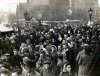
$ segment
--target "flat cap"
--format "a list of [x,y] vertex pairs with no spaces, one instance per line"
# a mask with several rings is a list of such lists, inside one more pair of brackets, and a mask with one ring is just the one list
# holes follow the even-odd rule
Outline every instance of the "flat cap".
[[48,60],[44,61],[43,65],[44,64],[50,64],[50,62],[51,61]]
[[11,54],[7,53],[3,55],[8,56]]

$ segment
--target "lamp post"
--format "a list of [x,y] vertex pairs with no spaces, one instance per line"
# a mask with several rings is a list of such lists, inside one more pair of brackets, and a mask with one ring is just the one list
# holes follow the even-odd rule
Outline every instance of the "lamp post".
[[92,16],[93,11],[91,7],[90,8],[88,11],[90,19],[90,23],[91,22]]

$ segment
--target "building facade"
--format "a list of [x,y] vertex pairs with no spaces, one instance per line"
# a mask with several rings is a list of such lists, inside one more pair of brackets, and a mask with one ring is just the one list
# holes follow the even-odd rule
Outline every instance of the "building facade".
[[94,18],[97,14],[98,8],[98,0],[27,0],[27,3],[22,4],[24,3],[22,3],[18,5],[16,14],[18,18],[23,18],[23,14],[25,10],[29,10],[28,11],[31,15],[32,17],[36,18],[41,17],[45,20],[59,20],[74,19],[82,19],[84,20],[89,19],[88,12],[88,11],[90,8],[91,7],[93,11],[93,16]]
[[[77,16],[79,16],[79,18],[84,18],[84,20],[88,19],[89,18],[88,15],[88,11],[90,8],[91,7],[93,11],[93,16],[95,17],[97,15],[98,5],[98,0],[73,0],[73,6],[72,4],[73,8],[72,6],[73,12],[73,14]],[[76,18],[77,18],[77,17],[76,16]]]

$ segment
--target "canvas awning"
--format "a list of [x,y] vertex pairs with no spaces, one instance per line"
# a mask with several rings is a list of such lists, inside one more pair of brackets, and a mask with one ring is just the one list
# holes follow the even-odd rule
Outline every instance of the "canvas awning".
[[10,32],[14,30],[11,28],[5,27],[7,26],[0,25],[0,32]]

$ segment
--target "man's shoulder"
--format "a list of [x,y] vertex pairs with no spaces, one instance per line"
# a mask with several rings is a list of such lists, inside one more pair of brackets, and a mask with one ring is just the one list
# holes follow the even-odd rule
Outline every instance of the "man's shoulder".
[[19,55],[13,55],[12,58],[16,58],[20,59],[22,57]]
[[39,72],[35,71],[35,75],[33,76],[41,76],[41,74]]
[[82,54],[84,54],[84,50],[83,50],[79,52],[80,56]]
[[62,71],[61,76],[65,76],[68,75],[69,76],[69,73],[67,72],[63,72]]
[[46,48],[53,47],[51,45],[47,45]]

